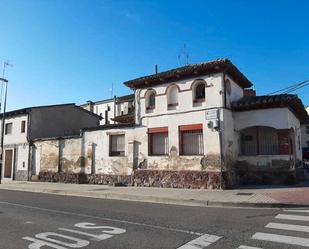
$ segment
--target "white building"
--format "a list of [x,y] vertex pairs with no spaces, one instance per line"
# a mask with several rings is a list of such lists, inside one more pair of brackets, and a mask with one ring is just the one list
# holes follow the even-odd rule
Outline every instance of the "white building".
[[[134,119],[126,118],[119,120],[114,124],[107,124],[99,127],[83,129],[81,137],[62,141],[53,139],[52,143],[59,147],[58,161],[64,162],[60,169],[56,163],[45,165],[38,165],[41,180],[56,181],[63,179],[74,179],[67,181],[97,183],[124,182],[140,186],[155,186],[201,188],[216,188],[230,186],[240,183],[282,183],[295,182],[302,173],[301,164],[302,157],[300,124],[306,120],[307,114],[300,99],[294,95],[257,96],[250,88],[252,84],[228,59],[222,59],[178,68],[128,81],[123,83],[134,91]],[[34,142],[44,157],[36,160],[41,162],[50,156],[49,140],[41,140]],[[74,154],[73,150],[82,152]]]
[[100,123],[102,125],[113,124],[118,123],[119,119],[121,122],[122,120],[132,116],[134,112],[134,94],[129,94],[131,95],[120,96],[122,97],[116,97],[109,99],[93,102],[88,100],[86,104],[81,105],[81,107],[90,111],[102,117],[103,118]]
[[2,175],[4,179],[24,180],[28,180],[31,174],[31,171],[35,171],[35,169],[31,167],[32,163],[35,168],[35,162],[32,158],[35,152],[34,140],[40,138],[46,138],[79,135],[81,127],[93,127],[99,125],[100,117],[74,104],[61,104],[63,105],[43,106],[20,109],[8,112],[5,115],[4,146],[4,153]]

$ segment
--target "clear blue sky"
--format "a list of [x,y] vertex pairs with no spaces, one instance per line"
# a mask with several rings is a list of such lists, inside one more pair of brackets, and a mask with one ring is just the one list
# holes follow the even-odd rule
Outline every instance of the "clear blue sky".
[[[193,63],[225,57],[229,58],[254,84],[259,94],[264,94],[304,80],[309,79],[309,1],[283,0],[264,1],[260,0],[252,1],[180,1],[141,1],[48,0],[0,0],[0,28],[1,32],[0,45],[0,63],[7,59],[15,66],[7,70],[7,77],[10,81],[9,89],[8,108],[13,109],[36,105],[75,102],[80,104],[88,100],[98,100],[111,97],[110,86],[114,83],[114,94],[119,95],[131,93],[122,83],[133,78],[153,73],[153,65],[157,63],[160,71],[179,66],[178,55],[184,43],[188,44],[189,62]],[[309,86],[297,91],[305,104],[309,106]]]

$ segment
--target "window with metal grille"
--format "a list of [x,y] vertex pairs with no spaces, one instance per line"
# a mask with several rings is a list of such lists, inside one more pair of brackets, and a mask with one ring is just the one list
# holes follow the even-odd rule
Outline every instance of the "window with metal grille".
[[196,125],[179,126],[179,130],[180,152],[180,155],[202,155],[204,154],[203,143],[203,133],[202,126],[203,125],[200,124]]
[[154,134],[149,134],[150,147],[149,154],[150,155],[168,155],[168,133],[152,133]]
[[124,156],[125,154],[125,135],[123,134],[119,134],[121,135],[110,135],[110,156]]
[[[276,129],[269,127],[249,127],[251,128],[244,129],[241,133],[241,147],[242,155],[252,156],[255,155],[272,155],[283,154],[283,152],[279,153],[279,149],[281,149],[279,145],[279,141],[283,141],[281,140],[286,138],[286,134],[280,134],[280,138],[278,135],[278,131]],[[289,143],[287,147],[290,147]]]
[[8,123],[6,124],[5,125],[5,133],[6,135],[11,134],[12,134],[13,123],[12,125],[12,123]]

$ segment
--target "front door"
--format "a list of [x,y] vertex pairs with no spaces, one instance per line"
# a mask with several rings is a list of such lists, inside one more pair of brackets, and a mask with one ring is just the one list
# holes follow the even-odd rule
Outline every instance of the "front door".
[[5,150],[5,164],[4,177],[9,178],[11,178],[12,174],[12,170],[13,154],[13,150]]

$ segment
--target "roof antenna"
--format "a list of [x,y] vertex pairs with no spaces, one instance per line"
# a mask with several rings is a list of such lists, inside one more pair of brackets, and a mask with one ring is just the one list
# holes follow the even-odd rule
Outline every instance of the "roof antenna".
[[[13,67],[13,65],[8,62],[10,61],[5,61],[3,64],[2,78],[5,78],[5,72],[7,67]],[[3,92],[4,88],[4,84],[1,85],[0,101],[0,111],[1,113],[2,104]]]
[[189,54],[187,48],[187,44],[186,46],[185,42],[178,56],[179,65],[182,66],[190,65],[189,64]]
[[113,82],[111,88],[109,88],[109,90],[111,94],[111,98],[115,97],[113,96],[114,94],[114,89]]

